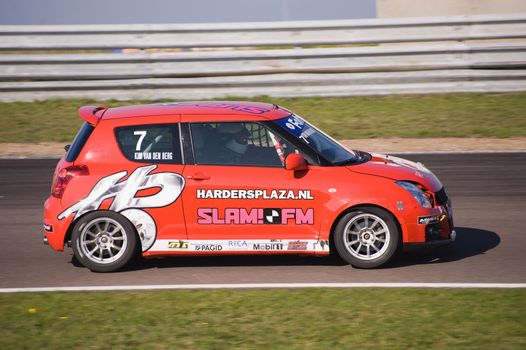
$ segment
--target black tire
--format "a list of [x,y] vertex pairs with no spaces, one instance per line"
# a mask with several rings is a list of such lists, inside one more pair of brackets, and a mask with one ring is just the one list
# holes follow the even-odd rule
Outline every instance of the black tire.
[[75,256],[80,263],[94,272],[112,272],[120,269],[128,263],[136,254],[138,242],[136,231],[132,224],[123,215],[110,211],[97,211],[86,214],[75,225],[73,229],[71,238],[73,251]]
[[378,267],[388,262],[396,254],[400,240],[400,231],[393,216],[385,210],[375,207],[360,207],[344,215],[336,225],[333,238],[336,249],[341,258],[350,264],[354,267],[370,269]]

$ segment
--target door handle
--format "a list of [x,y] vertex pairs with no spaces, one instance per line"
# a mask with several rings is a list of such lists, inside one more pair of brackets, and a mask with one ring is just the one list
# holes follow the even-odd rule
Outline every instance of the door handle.
[[207,180],[211,178],[210,176],[201,172],[197,172],[192,175],[188,175],[187,177],[188,179],[199,180],[199,181],[203,180]]

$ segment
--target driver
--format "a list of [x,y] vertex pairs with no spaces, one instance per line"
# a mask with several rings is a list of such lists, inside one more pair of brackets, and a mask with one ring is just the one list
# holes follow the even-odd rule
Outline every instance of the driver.
[[223,148],[221,156],[225,162],[232,164],[240,164],[242,161],[248,149],[248,138],[251,134],[242,123],[223,123],[219,125],[217,132],[220,134],[223,141]]

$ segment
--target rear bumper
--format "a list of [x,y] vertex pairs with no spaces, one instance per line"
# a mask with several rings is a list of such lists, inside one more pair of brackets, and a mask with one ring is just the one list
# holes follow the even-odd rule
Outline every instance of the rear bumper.
[[43,240],[44,244],[49,245],[53,250],[62,251],[64,250],[65,237],[66,235],[72,220],[71,216],[62,220],[58,220],[57,216],[63,209],[58,198],[49,197],[44,204],[43,227]]

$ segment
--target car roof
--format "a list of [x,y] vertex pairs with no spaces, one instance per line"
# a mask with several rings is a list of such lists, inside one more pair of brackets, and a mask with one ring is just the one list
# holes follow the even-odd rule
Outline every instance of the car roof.
[[267,103],[236,101],[199,101],[197,102],[174,102],[129,106],[110,108],[103,113],[102,119],[111,119],[152,116],[168,115],[245,115],[249,121],[251,116],[255,119],[261,119],[261,117],[271,120],[291,115],[290,111],[279,106]]

